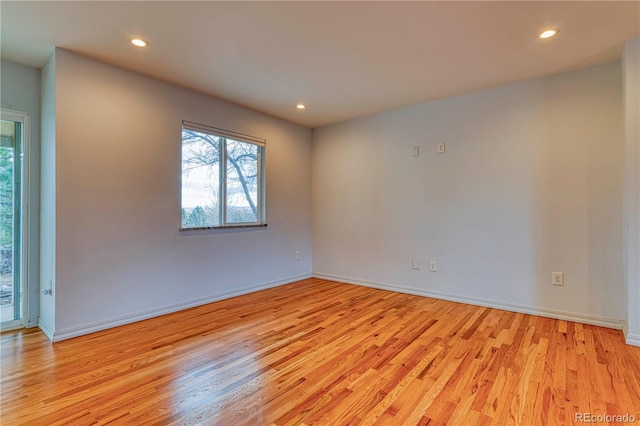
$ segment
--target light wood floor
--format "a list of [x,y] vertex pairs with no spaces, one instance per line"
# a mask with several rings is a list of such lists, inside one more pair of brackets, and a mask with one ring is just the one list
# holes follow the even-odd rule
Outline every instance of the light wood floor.
[[369,424],[392,425],[439,424],[465,425],[490,424],[548,425],[574,423],[576,413],[620,415],[629,414],[640,420],[640,349],[625,345],[620,331],[314,279],[308,280],[53,344],[40,332],[12,332],[1,335],[1,425],[61,425],[120,424],[143,425],[191,424],[232,425]]

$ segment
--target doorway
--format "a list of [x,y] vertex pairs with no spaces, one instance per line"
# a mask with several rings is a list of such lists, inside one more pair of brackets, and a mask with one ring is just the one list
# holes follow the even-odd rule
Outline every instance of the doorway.
[[21,113],[2,109],[0,125],[0,312],[1,316],[0,329],[3,331],[25,327],[26,289],[25,244],[27,240],[26,229],[27,207],[25,203],[26,198],[26,147],[28,139],[28,115]]

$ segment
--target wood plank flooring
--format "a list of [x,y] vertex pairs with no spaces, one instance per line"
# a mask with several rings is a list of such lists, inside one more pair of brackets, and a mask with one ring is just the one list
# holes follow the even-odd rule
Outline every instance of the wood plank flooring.
[[310,279],[53,344],[40,332],[12,332],[1,335],[1,425],[313,425],[415,425],[438,424],[465,425],[533,425],[574,424],[579,413],[640,416],[640,349],[626,345],[620,331],[315,279]]

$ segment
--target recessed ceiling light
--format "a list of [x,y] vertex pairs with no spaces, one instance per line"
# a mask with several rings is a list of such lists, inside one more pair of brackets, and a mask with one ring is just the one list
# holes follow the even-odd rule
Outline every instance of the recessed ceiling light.
[[148,46],[148,42],[138,38],[135,38],[131,40],[131,42],[132,44],[138,47],[144,47]]
[[541,38],[545,39],[550,38],[556,35],[559,31],[558,29],[549,29],[544,31],[538,36]]
[[302,103],[298,103],[296,106],[296,108],[302,110],[302,109],[306,109],[307,106],[306,105]]

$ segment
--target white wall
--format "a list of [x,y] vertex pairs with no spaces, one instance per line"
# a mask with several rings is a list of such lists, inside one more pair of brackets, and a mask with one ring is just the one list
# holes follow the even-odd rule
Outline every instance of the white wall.
[[624,259],[625,263],[624,272],[624,280],[627,302],[625,308],[627,329],[627,342],[640,347],[640,37],[628,42],[625,47],[622,60],[625,135],[624,172],[624,228],[625,244]]
[[[311,131],[305,128],[62,50],[56,49],[56,245],[56,281],[55,341],[95,330],[249,291],[309,277],[311,273],[310,171]],[[181,120],[188,120],[255,136],[266,139],[267,228],[219,232],[211,231],[180,232]],[[295,261],[295,250],[303,252],[301,261]]]
[[[620,64],[614,63],[575,72],[511,85],[367,117],[315,130],[312,154],[313,269],[316,276],[528,312],[538,313],[620,328],[622,324],[623,295],[622,276],[622,112]],[[551,271],[563,271],[565,280],[564,287],[551,286]],[[439,272],[428,272],[427,260],[436,258]],[[446,141],[446,154],[436,154],[436,143]],[[411,270],[412,257],[422,262],[422,270]],[[421,156],[412,158],[413,146],[421,146]]]
[[26,323],[27,327],[37,326],[39,314],[39,237],[40,221],[39,214],[40,204],[39,200],[40,180],[40,70],[8,62],[3,60],[0,65],[0,78],[1,84],[0,93],[1,107],[25,113],[29,115],[29,152],[28,165],[29,175],[28,224],[27,259],[26,263],[27,269],[28,306],[26,312]]
[[40,300],[40,315],[39,326],[51,340],[55,329],[55,298],[56,294],[55,283],[56,223],[56,91],[55,83],[56,77],[56,58],[55,51],[43,68],[41,74],[41,188],[40,199],[41,203],[40,218],[40,288],[45,289],[52,289],[53,295],[41,295]]

